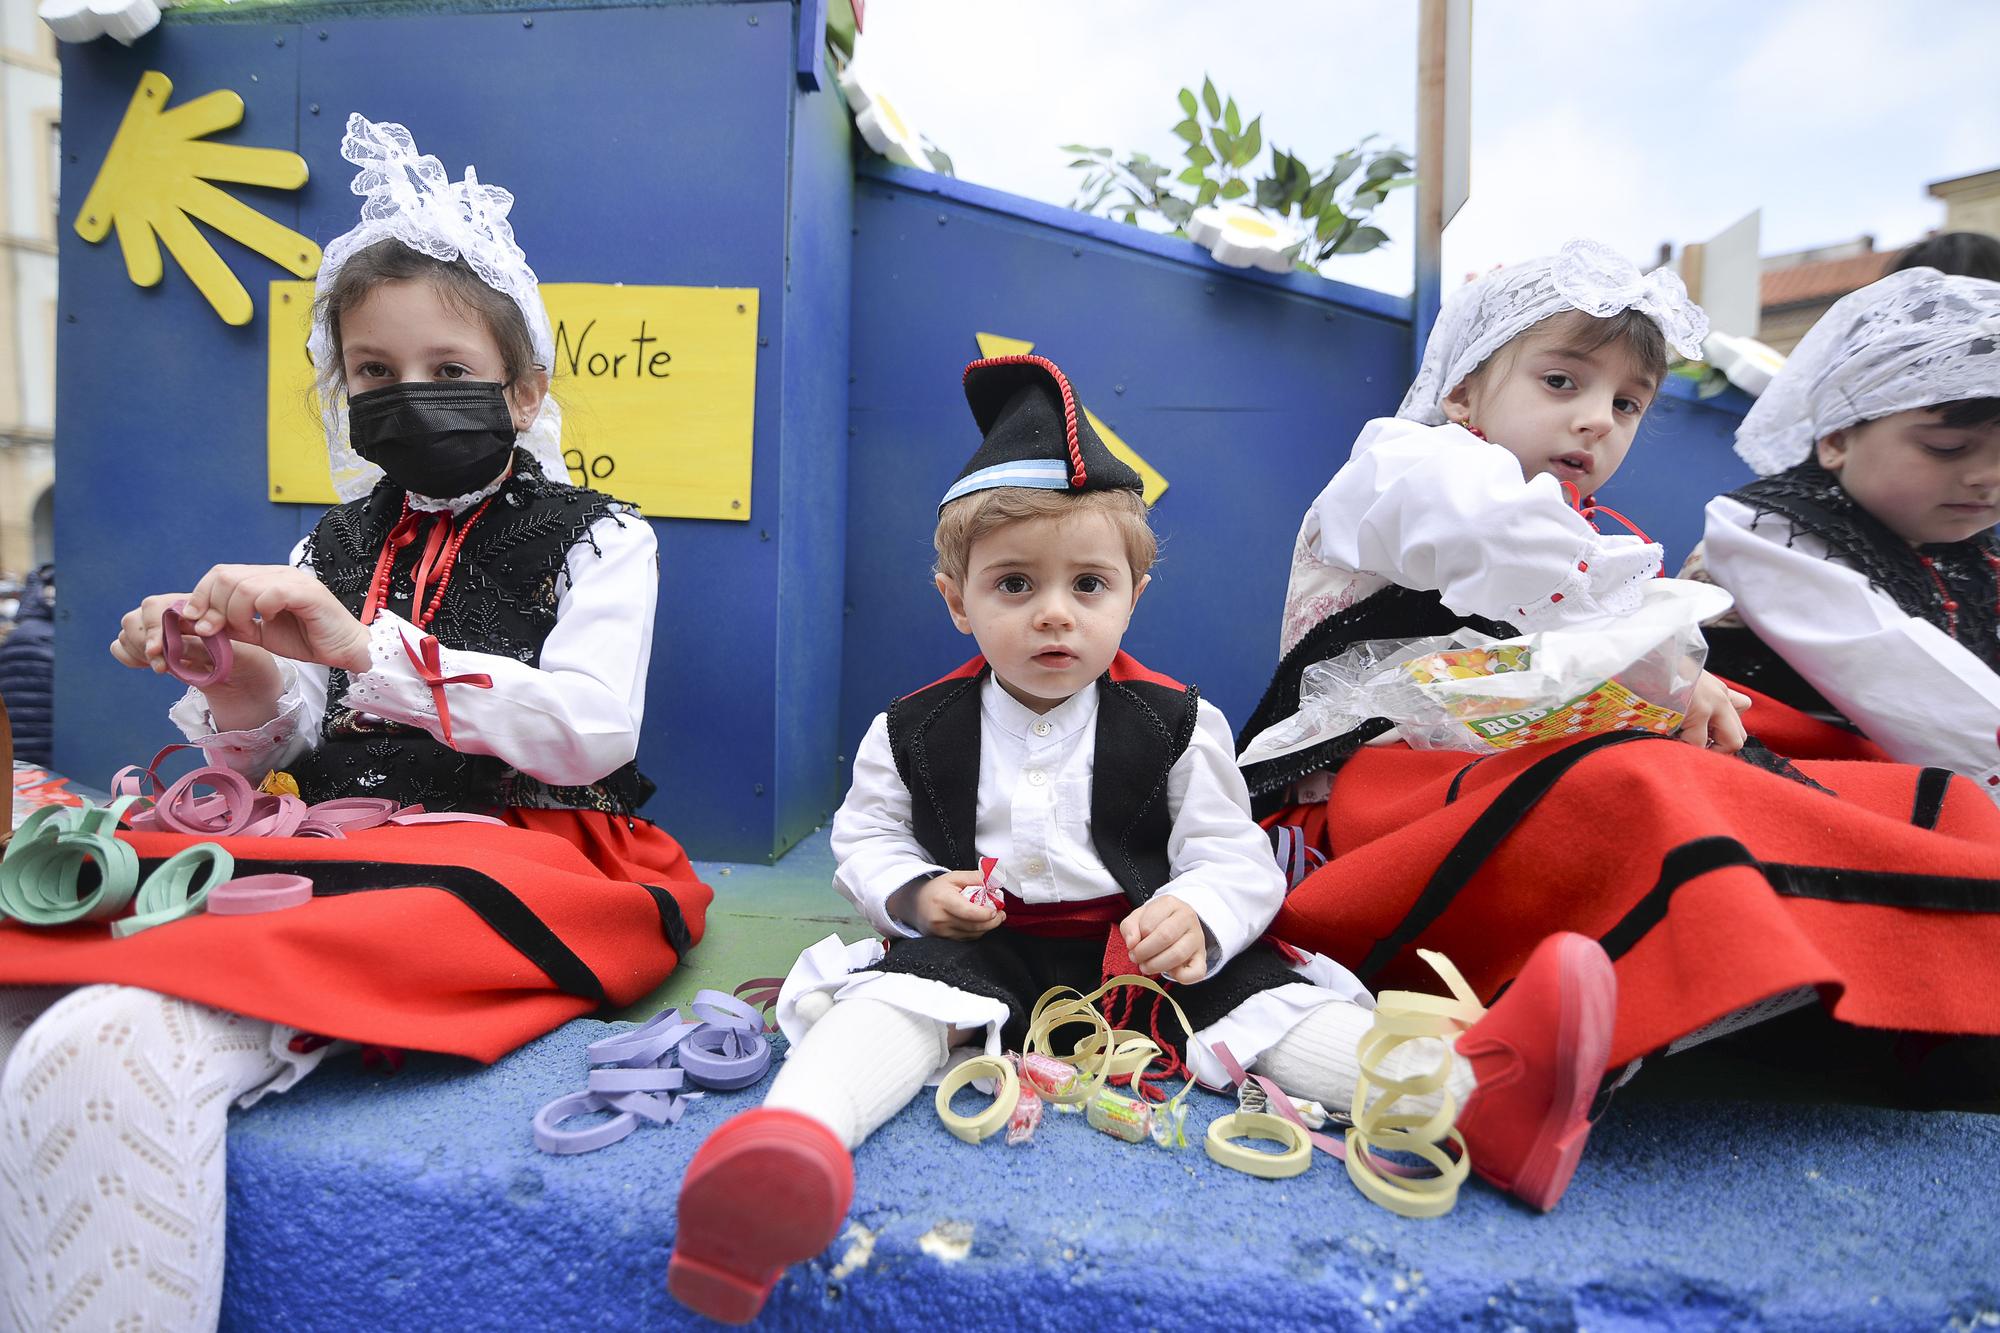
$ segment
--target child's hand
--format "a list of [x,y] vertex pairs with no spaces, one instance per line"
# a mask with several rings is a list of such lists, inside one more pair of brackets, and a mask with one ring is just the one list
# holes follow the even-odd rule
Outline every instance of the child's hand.
[[900,904],[891,904],[894,914],[925,934],[961,940],[975,940],[1006,921],[1006,914],[988,905],[971,903],[964,895],[964,889],[980,885],[984,878],[978,870],[945,873],[917,885],[909,897],[907,911],[899,910]]
[[1202,925],[1193,908],[1179,897],[1161,893],[1133,912],[1118,925],[1135,966],[1144,975],[1162,974],[1179,983],[1200,982],[1207,974],[1207,941]]
[[1729,688],[1711,674],[1704,672],[1695,685],[1679,738],[1691,744],[1713,748],[1725,754],[1732,754],[1741,749],[1748,736],[1739,714],[1751,706],[1751,698]]
[[369,632],[312,573],[286,565],[217,565],[210,570],[188,596],[183,616],[197,634],[223,633],[236,642],[257,645],[280,656],[358,672],[370,669]]
[[[123,665],[162,674],[169,671],[161,622],[166,610],[189,596],[183,592],[150,596],[122,618],[119,637],[110,644],[111,655]],[[202,690],[205,695],[263,694],[275,699],[282,685],[280,673],[268,653],[244,644],[235,652],[229,677]],[[206,676],[214,667],[203,640],[190,633],[181,638],[177,664],[183,672],[194,677]]]

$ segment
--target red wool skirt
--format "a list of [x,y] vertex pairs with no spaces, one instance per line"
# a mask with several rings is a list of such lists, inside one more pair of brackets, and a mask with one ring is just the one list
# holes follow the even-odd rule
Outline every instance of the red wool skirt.
[[[377,828],[342,839],[218,838],[237,860],[236,875],[289,871],[314,879],[314,899],[296,908],[250,916],[195,915],[116,940],[102,921],[45,929],[0,922],[0,984],[117,983],[144,987],[336,1038],[492,1060],[575,1017],[630,1004],[657,987],[701,936],[712,891],[696,878],[679,844],[651,824],[587,812],[509,810],[510,829],[470,823]],[[147,870],[199,837],[123,832]]]
[[1760,696],[1747,718],[1755,734],[1801,758],[1784,773],[1661,737],[1619,732],[1488,756],[1366,746],[1340,769],[1325,804],[1288,807],[1265,822],[1296,825],[1330,860],[1293,890],[1273,929],[1281,938],[1343,960],[1374,988],[1437,989],[1417,947],[1443,952],[1489,1003],[1547,934],[1568,929],[1598,938],[1615,962],[1620,987],[1611,1065],[1652,1052],[1750,1003],[1810,984],[1836,1018],[1858,1026],[2000,1036],[2000,809],[1967,778],[1883,761],[1871,744]]

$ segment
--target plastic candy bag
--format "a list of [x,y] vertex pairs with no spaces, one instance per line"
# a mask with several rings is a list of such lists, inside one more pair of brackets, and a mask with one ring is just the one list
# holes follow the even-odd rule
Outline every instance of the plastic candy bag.
[[1372,717],[1396,723],[1392,736],[1418,749],[1494,753],[1539,741],[1617,730],[1646,730],[1668,735],[1678,729],[1707,653],[1699,626],[1730,608],[1730,594],[1713,585],[1673,579],[1648,581],[1641,606],[1632,613],[1499,641],[1466,628],[1449,636],[1417,640],[1376,640],[1358,644],[1334,659],[1307,667],[1302,676],[1300,711],[1257,736],[1239,759],[1245,765],[1303,750],[1344,734]]

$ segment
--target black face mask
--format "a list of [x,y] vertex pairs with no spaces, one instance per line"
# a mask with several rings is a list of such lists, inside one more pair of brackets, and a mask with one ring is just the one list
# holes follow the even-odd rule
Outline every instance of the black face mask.
[[517,436],[501,384],[477,380],[398,384],[357,395],[349,400],[349,435],[351,447],[363,459],[381,468],[390,480],[407,491],[428,498],[447,499],[479,490],[495,481]]

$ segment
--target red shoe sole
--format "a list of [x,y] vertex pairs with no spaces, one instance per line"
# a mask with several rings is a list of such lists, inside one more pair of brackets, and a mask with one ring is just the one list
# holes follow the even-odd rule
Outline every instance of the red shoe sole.
[[682,1182],[675,1247],[668,1268],[668,1290],[683,1306],[722,1323],[743,1324],[756,1317],[786,1267],[821,1253],[838,1236],[853,1194],[852,1158],[823,1125],[790,1111],[752,1111],[718,1128],[699,1149]]
[[1610,960],[1594,942],[1578,935],[1559,940],[1561,977],[1557,1083],[1548,1114],[1521,1171],[1511,1187],[1513,1193],[1540,1211],[1550,1211],[1564,1194],[1574,1174],[1590,1133],[1589,1111],[1608,1061],[1616,1010],[1616,978]]

